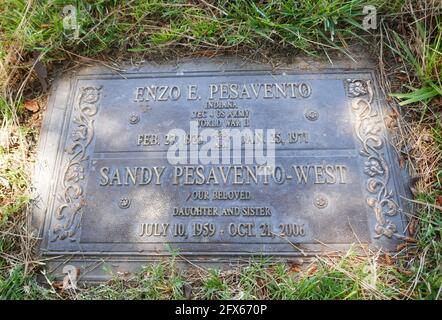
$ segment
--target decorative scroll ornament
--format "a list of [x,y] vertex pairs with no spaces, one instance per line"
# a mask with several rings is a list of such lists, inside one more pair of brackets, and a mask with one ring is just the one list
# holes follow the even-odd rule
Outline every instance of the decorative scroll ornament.
[[373,209],[376,220],[375,230],[376,234],[375,238],[397,236],[397,227],[388,218],[396,215],[398,211],[398,205],[394,200],[392,191],[388,189],[388,184],[390,177],[390,173],[387,161],[386,161],[382,152],[384,145],[381,135],[382,129],[378,113],[372,106],[373,92],[370,80],[357,80],[347,79],[347,87],[349,97],[354,98],[351,102],[352,110],[355,116],[355,127],[356,135],[361,145],[360,154],[366,158],[364,165],[364,173],[369,176],[366,188],[368,192],[373,195],[367,198],[367,204]]
[[73,122],[74,126],[70,138],[70,144],[66,147],[65,151],[68,155],[68,161],[64,169],[60,186],[61,190],[58,194],[57,198],[61,204],[57,207],[55,215],[56,221],[55,225],[50,232],[50,241],[63,240],[67,238],[71,241],[78,240],[75,236],[81,225],[81,221],[83,210],[85,203],[84,195],[85,177],[85,168],[88,158],[86,151],[93,138],[94,132],[94,121],[92,118],[98,111],[97,106],[100,96],[101,85],[100,87],[81,87],[77,105],[74,110]]

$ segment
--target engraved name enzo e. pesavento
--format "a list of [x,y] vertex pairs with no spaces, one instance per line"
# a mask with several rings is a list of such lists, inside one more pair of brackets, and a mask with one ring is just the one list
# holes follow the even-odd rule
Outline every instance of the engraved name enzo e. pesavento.
[[[283,82],[281,83],[261,83],[243,84],[233,83],[209,84],[205,89],[209,94],[208,100],[212,100],[216,99],[223,100],[250,99],[258,99],[303,98],[307,98],[311,95],[312,89],[310,84],[306,82]],[[179,100],[182,96],[184,91],[184,97],[188,100],[196,100],[201,99],[199,92],[200,89],[198,85],[192,84],[183,89],[179,86],[175,85],[153,85],[142,87],[136,87],[134,99],[135,102],[158,101],[168,101]]]

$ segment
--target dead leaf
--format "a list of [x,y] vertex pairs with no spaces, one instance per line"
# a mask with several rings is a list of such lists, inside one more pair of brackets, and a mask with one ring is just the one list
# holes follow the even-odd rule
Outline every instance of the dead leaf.
[[438,206],[442,206],[442,197],[441,195],[437,195],[435,198],[436,203]]
[[394,119],[396,119],[398,117],[398,113],[397,113],[396,109],[392,109],[390,113],[390,117]]
[[417,220],[412,220],[408,226],[408,231],[410,235],[414,235],[415,231],[416,223],[417,225]]
[[264,283],[263,279],[259,278],[257,280],[257,284],[259,288],[261,288],[265,286],[265,281]]
[[307,273],[308,276],[312,276],[317,270],[317,266],[315,264],[313,265],[312,266],[308,268]]
[[301,270],[300,266],[297,264],[291,264],[290,268],[289,269],[289,273],[299,273]]
[[54,281],[52,284],[53,288],[60,290],[63,289],[63,281]]
[[406,242],[402,242],[404,243],[399,244],[396,249],[397,251],[401,251],[403,249],[407,247],[407,243]]
[[71,289],[76,290],[77,288],[77,280],[80,275],[81,271],[79,267],[74,267],[76,268],[72,269],[72,266],[66,266],[63,268],[63,272],[67,274],[66,275],[63,281],[62,289],[65,290]]
[[404,240],[409,243],[417,243],[417,240],[415,238],[409,237],[405,237]]
[[260,278],[256,280],[257,282],[258,287],[260,292],[263,298],[264,297],[268,296],[268,290],[267,290],[265,281],[262,279]]
[[385,261],[387,265],[391,265],[393,264],[393,260],[389,254],[387,253],[386,252],[384,256],[385,260]]
[[35,113],[35,112],[39,111],[39,105],[37,101],[35,100],[27,100],[24,105],[25,109],[26,109]]
[[395,121],[393,118],[389,117],[388,118],[386,121],[386,125],[388,129],[392,129],[394,125]]

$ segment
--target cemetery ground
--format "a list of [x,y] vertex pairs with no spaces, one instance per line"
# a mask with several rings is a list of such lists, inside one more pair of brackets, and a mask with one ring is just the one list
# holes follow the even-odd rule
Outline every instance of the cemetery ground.
[[[0,4],[0,207],[0,299],[308,299],[442,299],[442,60],[441,47],[442,39],[441,2],[434,0],[376,0],[369,2],[377,8],[377,29],[362,29],[364,0],[335,0],[305,1],[277,0],[260,1],[162,0],[116,1],[76,1],[79,38],[73,36],[74,31],[63,29],[63,7],[70,3],[62,1],[3,0]],[[171,249],[171,257],[158,264],[147,266],[136,275],[115,274],[114,279],[100,285],[83,288],[63,290],[63,284],[44,274],[46,285],[37,282],[36,275],[42,274],[44,261],[39,260],[36,250],[37,238],[27,231],[27,218],[33,197],[31,181],[39,132],[47,97],[46,82],[61,72],[67,72],[78,65],[101,64],[117,71],[117,63],[175,59],[186,57],[240,56],[252,61],[262,61],[277,66],[278,60],[295,55],[322,56],[332,60],[335,55],[351,58],[351,46],[363,46],[378,63],[380,82],[392,111],[385,123],[395,136],[395,147],[400,156],[401,166],[408,166],[412,177],[413,211],[409,213],[408,236],[393,255],[377,251],[361,256],[351,250],[341,255],[326,255],[307,260],[302,264],[277,262],[258,257],[246,264],[227,270],[212,270],[195,266],[187,271],[177,268],[177,262],[184,258]]]

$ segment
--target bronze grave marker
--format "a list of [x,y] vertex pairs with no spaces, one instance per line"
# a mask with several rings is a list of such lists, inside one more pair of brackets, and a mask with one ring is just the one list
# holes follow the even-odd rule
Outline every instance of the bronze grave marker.
[[35,181],[38,197],[35,202],[33,219],[41,234],[41,255],[51,258],[47,265],[54,275],[63,276],[63,266],[79,266],[83,280],[100,280],[109,276],[108,270],[133,271],[140,265],[170,254],[172,248],[188,259],[200,263],[224,263],[256,255],[268,255],[288,258],[333,250],[347,250],[353,243],[393,250],[405,235],[404,197],[408,192],[384,123],[385,106],[379,92],[374,71],[370,69],[325,69],[303,72],[293,67],[270,71],[268,66],[234,63],[189,62],[173,66],[147,66],[118,73],[98,68],[84,70],[55,82],[42,131]]

